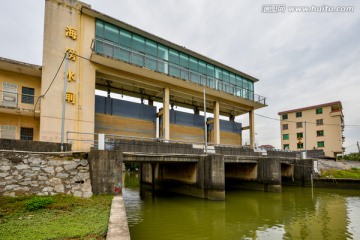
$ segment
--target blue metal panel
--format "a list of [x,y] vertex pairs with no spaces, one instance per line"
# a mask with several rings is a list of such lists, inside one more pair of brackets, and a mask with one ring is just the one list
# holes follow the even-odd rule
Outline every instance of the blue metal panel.
[[132,102],[116,99],[99,96],[95,96],[95,112],[97,113],[108,114],[127,117],[153,121],[156,121],[157,115],[157,110],[155,106],[151,106]]
[[[237,122],[229,121],[220,119],[220,131],[229,132],[231,132],[241,134],[242,132],[242,124]],[[214,128],[214,124],[210,124],[209,126],[209,130],[213,130]],[[213,118],[208,118],[208,120],[212,119]]]
[[170,123],[173,124],[181,125],[186,126],[198,127],[203,128],[204,126],[204,117],[199,115],[188,113],[172,110],[170,110]]

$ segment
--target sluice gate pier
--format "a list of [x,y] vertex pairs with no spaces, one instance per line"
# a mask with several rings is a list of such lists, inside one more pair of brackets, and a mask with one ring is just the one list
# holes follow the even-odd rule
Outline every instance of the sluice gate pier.
[[122,170],[123,163],[140,163],[140,179],[142,186],[148,186],[154,191],[168,191],[213,200],[225,200],[225,189],[230,188],[249,189],[272,192],[281,192],[283,183],[301,186],[310,185],[312,174],[314,170],[313,159],[300,159],[296,157],[294,152],[272,151],[259,151],[255,149],[240,147],[210,146],[207,153],[197,145],[189,144],[145,141],[121,139],[117,141],[113,150],[92,150],[89,155],[93,190],[94,194],[109,193],[120,194],[122,186]]

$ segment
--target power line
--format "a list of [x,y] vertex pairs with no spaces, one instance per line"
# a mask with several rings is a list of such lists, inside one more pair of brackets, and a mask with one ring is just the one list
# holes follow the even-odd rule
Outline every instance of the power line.
[[45,96],[48,92],[56,78],[64,61],[66,56],[65,54],[57,70],[55,75],[52,80],[49,86],[43,95],[41,95],[38,97],[34,106],[34,119],[35,117],[35,110],[38,102],[40,98],[44,98]]

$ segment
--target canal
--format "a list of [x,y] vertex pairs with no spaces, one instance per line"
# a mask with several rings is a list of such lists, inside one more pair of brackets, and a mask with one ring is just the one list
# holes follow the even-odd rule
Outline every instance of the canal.
[[135,173],[124,173],[124,185],[123,193],[130,232],[132,240],[143,239],[182,239],[278,239],[360,239],[360,191],[352,190],[317,189],[294,187],[283,187],[283,193],[272,193],[242,190],[226,190],[226,201],[212,201],[175,194],[167,193],[158,193],[153,196],[151,192],[147,190],[140,191],[139,180],[139,175]]

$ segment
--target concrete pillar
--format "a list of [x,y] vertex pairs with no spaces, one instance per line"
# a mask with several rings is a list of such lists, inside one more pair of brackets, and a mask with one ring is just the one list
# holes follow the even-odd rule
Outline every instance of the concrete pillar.
[[204,194],[203,198],[211,200],[225,200],[225,166],[223,156],[224,155],[214,154],[203,155],[199,160],[197,172],[197,187],[203,189],[203,194]]
[[249,123],[250,139],[250,145],[251,147],[255,147],[255,134],[254,117],[254,110],[251,110],[249,113]]
[[195,115],[199,115],[200,111],[199,111],[198,107],[195,107],[194,109],[194,113]]
[[214,103],[213,115],[214,113],[214,144],[220,144],[220,116],[219,112],[220,110],[219,103],[220,102],[216,101]]
[[279,158],[259,158],[258,161],[258,175],[257,180],[258,184],[263,185],[263,190],[266,192],[280,192],[282,191],[281,170],[281,162]]
[[153,106],[153,101],[149,95],[148,102],[149,107],[150,106]]
[[170,114],[169,109],[170,97],[169,88],[164,88],[163,93],[163,120],[162,124],[163,140],[170,140]]
[[116,151],[112,151],[92,150],[89,154],[89,162],[91,174],[91,179],[92,189],[94,194],[114,194],[116,195],[121,194],[122,190],[122,153]]

